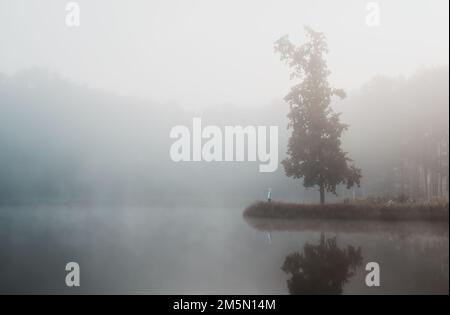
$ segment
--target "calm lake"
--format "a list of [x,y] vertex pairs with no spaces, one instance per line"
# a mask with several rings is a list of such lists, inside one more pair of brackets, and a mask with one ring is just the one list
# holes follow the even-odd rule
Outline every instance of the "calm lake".
[[[280,220],[245,220],[242,215],[243,208],[195,208],[53,207],[0,207],[0,293],[125,293],[148,294],[282,294],[297,293],[390,294],[449,293],[449,249],[448,224],[310,221],[287,222]],[[65,264],[72,261],[77,262],[81,270],[81,286],[77,288],[65,287]],[[377,262],[380,267],[381,287],[367,287],[365,283],[367,262]]]

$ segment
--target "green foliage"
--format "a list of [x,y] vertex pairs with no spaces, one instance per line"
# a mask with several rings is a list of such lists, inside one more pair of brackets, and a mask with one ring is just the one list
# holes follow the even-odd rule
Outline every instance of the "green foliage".
[[299,81],[291,89],[284,99],[290,107],[288,128],[292,130],[292,134],[288,144],[287,158],[282,162],[287,176],[297,178],[303,178],[305,187],[319,186],[321,198],[323,204],[325,190],[336,194],[336,186],[343,183],[349,188],[360,184],[361,170],[355,166],[345,152],[341,148],[341,135],[349,126],[340,122],[340,114],[333,111],[330,105],[332,97],[336,96],[342,99],[346,96],[344,90],[331,88],[327,79],[330,74],[325,58],[328,51],[326,40],[324,34],[305,27],[308,39],[302,46],[295,46],[286,35],[275,42],[275,49],[280,55],[281,59],[292,69],[291,78]]

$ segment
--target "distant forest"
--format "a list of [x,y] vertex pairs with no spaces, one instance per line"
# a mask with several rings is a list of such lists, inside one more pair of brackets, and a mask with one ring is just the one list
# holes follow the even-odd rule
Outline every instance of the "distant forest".
[[[283,167],[279,167],[276,173],[258,174],[257,164],[244,162],[228,164],[206,163],[178,165],[169,159],[170,140],[169,135],[170,128],[178,124],[190,124],[193,115],[200,115],[205,124],[226,125],[278,125],[280,129],[280,161],[285,154],[288,135],[286,128],[288,107],[280,97],[279,102],[269,102],[256,108],[239,104],[207,109],[203,111],[186,109],[176,103],[156,104],[148,101],[123,97],[76,84],[45,71],[36,69],[20,72],[12,76],[0,75],[0,204],[93,203],[164,204],[241,204],[264,198],[268,187],[272,187],[272,198],[290,201],[313,202],[317,200],[317,189],[304,190],[300,182],[285,177]],[[337,197],[328,196],[329,201],[347,198],[392,198],[426,200],[439,197],[448,197],[449,189],[448,169],[449,127],[449,73],[447,67],[420,70],[409,78],[376,77],[357,90],[347,90],[348,97],[334,106],[335,111],[342,112],[342,121],[351,125],[343,140],[343,146],[363,171],[362,187],[349,191],[340,186]]]

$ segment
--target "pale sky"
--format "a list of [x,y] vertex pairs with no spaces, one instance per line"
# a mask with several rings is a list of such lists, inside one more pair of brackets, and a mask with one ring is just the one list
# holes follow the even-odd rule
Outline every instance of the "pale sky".
[[219,106],[231,103],[238,106],[265,104],[282,98],[290,87],[289,72],[273,51],[273,42],[286,33],[293,39],[299,41],[304,37],[303,24],[325,33],[329,41],[329,66],[333,73],[331,79],[334,85],[350,90],[358,88],[374,75],[407,76],[421,68],[448,64],[449,48],[449,0],[392,0],[374,1],[380,6],[380,27],[368,27],[365,22],[367,1],[361,0],[328,1],[306,0],[134,0],[130,1],[94,0],[80,0],[80,28],[70,28],[65,25],[65,5],[70,1],[54,0],[0,0],[0,73],[9,74],[32,67],[48,69],[76,82],[122,94],[142,97],[157,102],[175,102],[185,106]]

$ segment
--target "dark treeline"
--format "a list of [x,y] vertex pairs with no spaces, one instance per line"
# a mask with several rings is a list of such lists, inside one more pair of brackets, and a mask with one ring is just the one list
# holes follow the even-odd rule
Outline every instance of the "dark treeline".
[[[181,124],[191,126],[193,116],[201,116],[204,124],[227,125],[278,125],[280,132],[279,152],[281,161],[285,155],[287,138],[287,105],[281,100],[255,108],[243,106],[226,106],[204,110],[187,110],[176,104],[153,104],[146,101],[129,99],[75,84],[41,70],[27,70],[12,76],[0,75],[0,204],[121,202],[139,204],[217,203],[247,203],[264,197],[268,187],[272,188],[274,199],[308,202],[317,201],[317,191],[313,189],[305,191],[300,182],[285,177],[283,167],[279,167],[276,173],[258,174],[257,163],[198,163],[176,164],[169,159],[169,149],[172,141],[169,137],[170,127]],[[415,199],[429,199],[436,196],[448,196],[448,68],[422,70],[408,79],[376,78],[357,91],[349,91],[347,99],[334,106],[336,112],[343,112],[342,120],[352,126],[343,138],[343,146],[363,171],[361,188],[350,191],[338,188],[338,197],[329,196],[328,200],[358,197],[395,197],[402,194]]]

